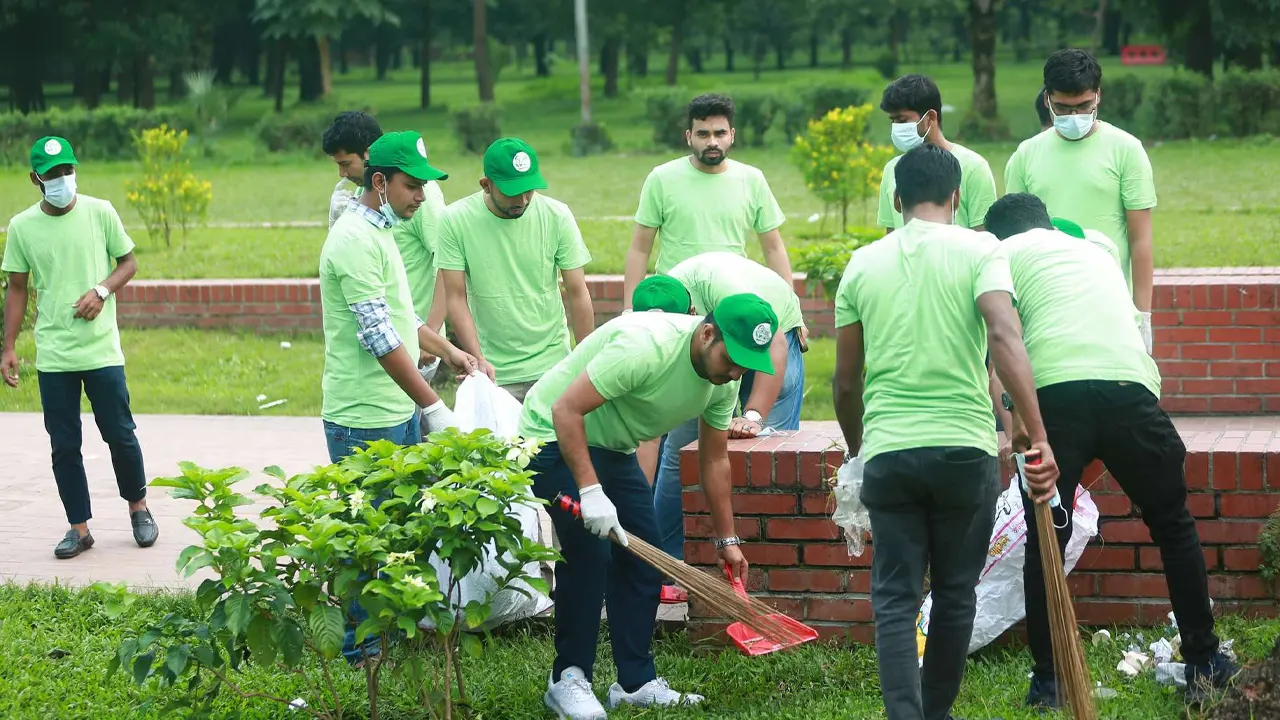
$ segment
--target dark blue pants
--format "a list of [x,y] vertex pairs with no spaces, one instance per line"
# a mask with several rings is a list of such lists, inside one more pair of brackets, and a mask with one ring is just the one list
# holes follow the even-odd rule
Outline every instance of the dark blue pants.
[[89,399],[95,420],[102,438],[109,448],[120,496],[128,502],[138,502],[146,496],[146,480],[142,454],[135,432],[123,365],[79,372],[38,372],[38,381],[45,426],[51,442],[53,473],[69,524],[86,523],[92,516],[89,491],[82,456],[81,389]]
[[[630,692],[657,677],[651,647],[662,575],[622,547],[589,533],[580,520],[557,508],[548,509],[561,545],[562,560],[555,567],[555,657],[552,680],[557,683],[563,670],[577,665],[591,680],[598,641],[602,602],[607,608],[611,645],[619,684]],[[634,455],[590,447],[590,458],[606,495],[615,506],[623,529],[632,537],[638,537],[656,546],[658,542],[652,491]],[[552,502],[559,492],[579,499],[575,479],[561,456],[558,442],[545,445],[531,463],[536,496]]]

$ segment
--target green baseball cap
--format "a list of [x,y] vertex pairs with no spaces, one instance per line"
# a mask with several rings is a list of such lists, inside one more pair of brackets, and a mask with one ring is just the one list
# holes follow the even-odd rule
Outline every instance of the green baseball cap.
[[1069,220],[1061,218],[1051,218],[1051,224],[1060,231],[1077,238],[1084,239],[1085,235],[1083,228],[1077,224]]
[[658,311],[679,314],[687,314],[692,303],[689,292],[679,280],[667,275],[655,275],[644,279],[634,289],[632,299],[632,307],[635,312]]
[[770,353],[770,344],[778,328],[778,318],[770,305],[761,297],[751,292],[727,296],[713,309],[713,315],[723,337],[730,359],[733,363],[746,369],[773,375],[774,369]]
[[502,194],[509,196],[517,196],[533,190],[547,189],[547,185],[540,172],[538,158],[533,148],[521,139],[512,136],[495,140],[487,149],[483,158],[484,175],[491,180]]
[[31,167],[38,175],[42,175],[52,168],[63,164],[79,165],[69,142],[63,138],[55,136],[45,136],[36,141],[31,150],[30,155]]
[[382,134],[369,148],[366,164],[369,167],[393,167],[420,181],[447,180],[449,175],[433,167],[428,163],[425,142],[419,133],[412,131],[399,131]]

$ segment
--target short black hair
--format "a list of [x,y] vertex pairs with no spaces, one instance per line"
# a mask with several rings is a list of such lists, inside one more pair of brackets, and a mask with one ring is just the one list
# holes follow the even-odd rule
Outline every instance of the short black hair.
[[985,229],[1001,240],[1036,228],[1047,229],[1054,228],[1045,204],[1035,195],[1028,193],[1011,193],[1005,195],[990,206],[984,223]]
[[723,340],[723,334],[714,315],[714,310],[713,310],[705,315],[703,319],[703,324],[711,325],[713,329],[713,342],[719,342]]
[[1037,92],[1035,104],[1035,108],[1042,127],[1046,127],[1052,124],[1052,116],[1048,107],[1047,102],[1048,91],[1044,86]]
[[332,124],[325,131],[322,137],[322,148],[325,154],[331,156],[340,151],[363,155],[373,143],[383,134],[377,120],[367,113],[360,111],[345,111],[335,117]]
[[732,129],[735,110],[733,101],[728,96],[708,93],[697,96],[690,103],[687,110],[687,120],[688,128],[692,130],[693,120],[705,120],[710,117],[725,117]]
[[896,188],[904,212],[922,203],[945,204],[960,187],[961,177],[961,168],[953,153],[931,144],[922,144],[901,156],[894,169]]
[[935,82],[928,77],[920,74],[908,74],[890,83],[883,92],[879,109],[890,114],[904,110],[911,110],[923,117],[929,110],[933,110],[941,125],[942,104],[940,92]]
[[372,189],[372,175],[382,173],[388,183],[397,173],[403,172],[399,169],[394,167],[376,167],[366,166],[364,172],[362,188],[367,189]]
[[1086,51],[1079,49],[1065,49],[1054,53],[1046,61],[1043,71],[1043,79],[1046,92],[1076,95],[1092,90],[1099,91],[1102,77],[1102,68],[1095,58]]

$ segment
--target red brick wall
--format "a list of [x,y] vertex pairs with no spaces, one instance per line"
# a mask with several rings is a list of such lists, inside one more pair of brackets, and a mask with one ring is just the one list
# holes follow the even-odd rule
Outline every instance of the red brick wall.
[[[829,520],[832,509],[823,478],[833,476],[842,456],[839,429],[832,423],[810,423],[794,436],[731,442],[730,453],[737,531],[745,540],[744,553],[751,565],[747,587],[788,614],[815,627],[823,636],[870,642],[874,636],[869,598],[873,539],[861,557],[850,557],[838,528]],[[1210,576],[1210,591],[1217,610],[1276,615],[1276,606],[1258,572],[1257,538],[1266,515],[1280,503],[1280,422],[1257,421],[1265,430],[1223,430],[1223,421],[1193,418],[1178,422],[1188,448],[1186,466],[1190,509],[1197,519]],[[1164,624],[1170,609],[1158,550],[1127,499],[1098,463],[1087,470],[1084,481],[1100,511],[1100,537],[1094,539],[1069,577],[1079,619],[1084,624]],[[707,503],[698,484],[696,453],[692,447],[682,454],[687,562],[713,572],[716,553],[711,542]],[[725,626],[694,599],[690,607],[690,627],[699,638],[713,635]]]
[[296,330],[319,329],[321,325],[320,295],[318,280],[265,279],[261,280],[242,280],[136,281],[125,287],[116,298],[119,325],[131,327],[187,326],[205,328],[243,327],[267,330]]

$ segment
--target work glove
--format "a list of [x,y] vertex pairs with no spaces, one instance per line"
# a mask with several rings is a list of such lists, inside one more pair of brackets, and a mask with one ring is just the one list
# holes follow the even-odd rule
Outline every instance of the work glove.
[[1150,356],[1153,351],[1153,332],[1151,314],[1150,312],[1140,312],[1141,317],[1140,326],[1140,332],[1147,352]]
[[452,426],[456,426],[455,415],[445,404],[441,399],[432,405],[423,409],[421,415],[421,422],[424,435],[445,429]]
[[618,543],[624,547],[628,546],[628,537],[619,522],[615,507],[605,494],[601,485],[597,483],[580,491],[580,502],[581,516],[586,529],[593,534],[607,540],[612,532],[616,538]]

